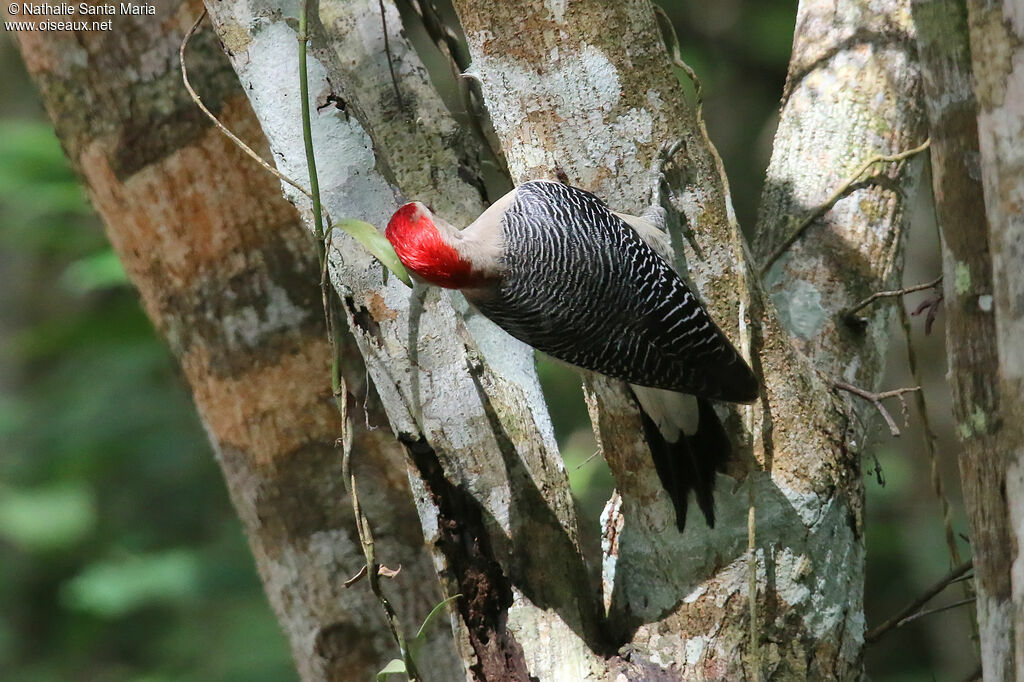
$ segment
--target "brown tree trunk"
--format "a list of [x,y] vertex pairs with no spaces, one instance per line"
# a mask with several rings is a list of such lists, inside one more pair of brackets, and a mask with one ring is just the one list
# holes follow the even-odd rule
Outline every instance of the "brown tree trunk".
[[985,442],[994,441],[995,446],[979,459],[977,470],[979,503],[973,511],[981,544],[974,552],[979,561],[978,610],[982,624],[982,658],[986,680],[1024,679],[1024,566],[1020,559],[1020,548],[1024,540],[1024,342],[1024,162],[1024,15],[1019,2],[968,0],[967,7],[974,90],[978,108],[978,134],[981,176],[988,224],[988,245],[991,256],[991,289],[985,288],[984,269],[978,274],[970,261],[957,262],[957,281],[977,295],[976,302],[987,317],[994,312],[997,370],[998,413],[984,393],[959,427]]
[[998,361],[993,295],[992,261],[988,245],[989,232],[979,161],[977,106],[971,81],[972,69],[966,7],[957,0],[914,1],[914,19],[918,26],[925,96],[930,123],[932,180],[936,218],[942,235],[944,308],[954,417],[961,446],[960,469],[965,505],[970,526],[983,668],[987,679],[1013,679],[1013,629],[1007,626],[1006,610],[1011,598],[1012,531],[1004,497],[1007,460],[999,445],[999,394],[996,380]]
[[[281,195],[277,183],[207,122],[182,88],[177,49],[185,31],[202,9],[192,2],[164,3],[157,17],[116,16],[110,32],[21,32],[15,38],[71,161],[82,178],[149,316],[183,368],[251,545],[267,594],[287,637],[304,681],[369,679],[396,653],[379,607],[364,583],[347,590],[342,585],[364,562],[343,481],[337,440],[340,424],[330,390],[330,357],[320,297],[317,253],[295,210]],[[376,524],[377,554],[403,570],[387,590],[411,631],[441,596],[423,541],[405,473],[404,456],[371,398],[372,431],[356,418],[355,468],[373,494],[363,503]],[[212,31],[204,29],[193,38],[188,51],[192,82],[228,126],[269,158],[264,136]],[[433,679],[450,680],[462,674],[449,631],[441,624],[430,639]],[[354,404],[365,399],[365,369],[352,343],[343,351]]]

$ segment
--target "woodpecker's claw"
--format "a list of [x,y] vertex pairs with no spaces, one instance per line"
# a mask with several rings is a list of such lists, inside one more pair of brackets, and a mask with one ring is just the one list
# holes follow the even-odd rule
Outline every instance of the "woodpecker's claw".
[[658,153],[659,161],[658,172],[663,172],[664,168],[674,157],[683,146],[683,139],[677,139],[671,142],[666,142],[662,144]]
[[[652,195],[652,207],[666,207],[668,198],[666,191],[668,187],[665,169],[682,147],[684,142],[681,138],[673,141],[663,143],[659,149],[652,164],[651,172],[654,178],[655,189]],[[652,221],[665,228],[665,220],[663,215],[660,222]]]

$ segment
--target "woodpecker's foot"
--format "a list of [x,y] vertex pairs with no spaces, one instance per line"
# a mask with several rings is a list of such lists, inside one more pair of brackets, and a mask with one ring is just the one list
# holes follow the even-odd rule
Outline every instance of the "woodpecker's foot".
[[682,147],[685,142],[681,139],[677,139],[671,142],[664,142],[659,149],[657,160],[657,170],[659,174],[663,174],[664,168],[672,161],[674,157]]
[[668,232],[667,213],[666,208],[669,204],[668,185],[664,170],[682,147],[684,141],[680,139],[675,141],[663,143],[659,149],[652,164],[651,171],[654,186],[650,205],[641,216],[643,218],[664,232]]
[[[668,206],[668,185],[665,170],[683,145],[683,139],[678,139],[674,141],[663,143],[653,161],[651,171],[655,188],[652,194],[652,208]],[[650,220],[655,224],[665,229],[665,220],[663,215],[661,220]]]

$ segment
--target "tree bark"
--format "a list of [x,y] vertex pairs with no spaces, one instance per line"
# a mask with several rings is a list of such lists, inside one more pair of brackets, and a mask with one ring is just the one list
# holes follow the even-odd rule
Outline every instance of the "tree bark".
[[[158,17],[115,16],[112,31],[100,33],[22,32],[15,37],[68,156],[82,178],[148,314],[181,365],[245,529],[268,597],[288,638],[302,679],[309,681],[369,679],[394,655],[394,646],[374,598],[364,584],[347,590],[342,585],[364,562],[341,473],[340,454],[334,443],[341,428],[330,390],[330,357],[318,285],[319,271],[315,249],[293,207],[280,194],[276,182],[209,124],[182,88],[177,54],[183,33],[201,11],[195,3],[175,2],[161,6]],[[402,572],[387,589],[411,630],[440,598],[439,586],[423,541],[404,470],[404,457],[371,399],[370,429],[357,419],[355,442],[357,474],[374,494],[363,503],[376,521],[377,554]],[[214,35],[207,28],[192,38],[188,58],[193,83],[229,127],[270,158],[261,130]],[[462,670],[447,628],[435,626],[429,642],[436,679],[455,679]],[[353,402],[365,400],[365,371],[357,349],[349,341],[343,354]]]
[[[530,673],[552,680],[562,671],[588,670],[598,660],[597,605],[578,546],[573,504],[528,347],[513,341],[479,315],[458,315],[467,308],[461,296],[421,289],[411,292],[392,276],[385,285],[379,264],[346,235],[335,231],[329,254],[331,277],[395,433],[406,447],[414,470],[411,480],[424,528],[449,594],[463,594],[456,603],[458,638],[469,674],[482,679],[526,679],[527,648],[531,648]],[[478,188],[462,179],[459,160],[449,154],[443,108],[395,21],[389,21],[390,46],[400,98],[391,97],[395,84],[389,77],[372,80],[379,85],[356,88],[345,63],[357,63],[361,69],[388,68],[377,53],[350,60],[338,57],[365,47],[351,32],[327,45],[323,32],[313,27],[310,73],[314,141],[320,163],[320,184],[326,207],[334,217],[354,217],[382,226],[398,204],[397,194],[415,194],[455,221],[466,222],[481,209],[467,210],[465,197],[481,199]],[[279,169],[304,185],[308,180],[301,138],[295,134],[299,117],[295,17],[269,3],[210,2],[208,8],[272,148]],[[379,12],[377,3],[346,4],[320,5],[321,17],[337,11]],[[416,187],[409,178],[425,163],[442,186]],[[391,100],[397,108],[385,106],[380,117],[372,116],[373,104]],[[408,154],[411,144],[430,152]],[[402,130],[389,138],[391,125]]]
[[[673,234],[677,252],[684,252],[691,276],[723,328],[753,352],[754,365],[763,371],[767,396],[757,408],[736,408],[728,421],[758,461],[741,488],[723,478],[719,485],[720,527],[711,532],[692,524],[681,538],[670,533],[670,509],[659,499],[645,446],[637,440],[633,407],[601,381],[594,382],[594,424],[622,496],[606,512],[605,598],[614,619],[625,620],[631,653],[670,662],[681,676],[852,676],[859,669],[863,622],[861,605],[863,566],[860,511],[862,504],[857,446],[865,434],[841,410],[807,357],[828,378],[855,367],[856,378],[871,386],[878,380],[888,330],[882,319],[871,325],[866,336],[851,335],[833,321],[857,290],[874,290],[899,279],[907,196],[914,192],[920,161],[909,170],[886,169],[889,185],[867,185],[848,201],[872,220],[846,209],[829,215],[835,235],[861,244],[858,267],[849,268],[848,256],[824,259],[806,251],[788,256],[790,291],[772,291],[788,313],[811,297],[813,305],[795,316],[815,325],[803,329],[805,357],[794,353],[771,308],[766,310],[734,218],[721,169],[670,71],[647,2],[569,4],[529,1],[503,3],[501,9],[471,0],[455,0],[473,55],[472,73],[478,78],[516,181],[564,170],[571,181],[606,197],[617,211],[638,211],[648,204],[655,184],[647,170],[661,142],[683,139],[672,201],[692,234],[692,244]],[[857,4],[801,3],[790,84],[759,225],[764,246],[789,226],[788,216],[803,214],[875,150],[901,151],[923,140],[913,39],[905,2],[884,3],[867,12]],[[754,629],[750,622],[746,517],[755,507],[758,587]],[[805,144],[801,124],[824,132],[813,148]],[[825,146],[842,152],[807,160],[810,151]],[[830,107],[861,114],[849,124]],[[792,331],[792,317],[780,317]]]
[[[880,378],[889,311],[882,308],[861,332],[837,322],[839,312],[863,294],[897,282],[902,265],[903,223],[920,162],[883,169],[877,182],[862,182],[811,228],[768,274],[766,290],[735,219],[724,170],[673,72],[649,1],[455,0],[484,102],[514,181],[565,173],[573,183],[600,194],[615,210],[637,213],[657,198],[658,181],[650,169],[662,144],[683,141],[668,171],[670,220],[677,267],[690,276],[715,318],[764,378],[764,394],[756,405],[719,409],[740,455],[732,472],[718,480],[719,523],[713,531],[693,523],[679,536],[641,435],[635,404],[620,384],[588,378],[588,398],[599,441],[618,488],[604,515],[603,592],[590,582],[569,488],[532,363],[532,352],[474,313],[457,294],[404,287],[346,235],[334,231],[328,255],[330,277],[394,435],[403,445],[419,519],[445,593],[463,595],[449,608],[465,677],[475,680],[850,678],[861,673],[863,550],[860,449],[867,433],[831,386],[836,377],[872,388]],[[307,389],[326,368],[313,347],[303,374],[230,349],[220,355],[182,337],[185,329],[246,341],[233,316],[202,307],[226,287],[222,263],[204,255],[213,243],[218,258],[244,250],[262,232],[215,209],[232,206],[240,193],[234,184],[204,206],[196,245],[177,246],[156,219],[125,220],[134,231],[118,245],[154,316],[167,331],[178,351],[216,442],[274,605],[290,634],[304,680],[354,675],[344,643],[359,615],[378,610],[364,601],[346,616],[319,617],[346,602],[331,583],[356,571],[342,559],[355,554],[329,444],[338,426]],[[389,0],[323,0],[311,20],[310,101],[322,196],[331,215],[383,225],[403,196],[426,201],[454,224],[468,224],[486,204],[480,170],[487,145],[461,130],[438,97]],[[908,0],[885,0],[871,4],[803,2],[778,138],[763,200],[756,253],[765,253],[867,156],[907,150],[923,138]],[[207,7],[279,170],[308,186],[299,110],[295,7],[259,0],[210,0]],[[381,505],[367,510],[371,522],[399,538],[377,554],[388,565],[413,544],[413,530],[391,515],[401,464],[365,460],[363,496]],[[296,331],[264,323],[283,307],[269,284],[252,315],[254,341]],[[196,281],[192,267],[211,280],[211,287],[187,290],[203,314],[164,313],[162,297]],[[279,230],[262,254],[305,253],[308,237]],[[443,639],[430,643],[430,676],[455,679]],[[153,192],[149,161],[118,182],[136,182],[132,207]],[[427,589],[397,604],[408,628],[426,613]],[[108,221],[116,223],[127,202],[114,191],[96,198]],[[221,144],[217,168],[228,180],[247,166]],[[388,593],[432,584],[405,569]],[[316,432],[319,458],[294,457],[299,440]],[[284,191],[310,227],[308,201],[287,185]],[[280,428],[289,446],[267,452],[265,431]],[[265,185],[236,212],[242,215],[274,193]],[[151,258],[178,254],[161,280]],[[205,226],[222,222],[231,228],[214,240]],[[237,113],[229,125],[259,135]],[[302,317],[291,324],[304,330],[320,318]],[[259,477],[274,477],[261,499]],[[127,97],[127,85],[102,97]],[[308,257],[291,269],[310,271]]]
[[915,1],[913,5],[922,65],[925,98],[930,123],[932,180],[936,217],[942,236],[944,310],[954,415],[961,448],[959,462],[966,511],[970,525],[983,669],[988,680],[1013,678],[1013,627],[1007,627],[1011,596],[1012,533],[1004,493],[1007,461],[999,444],[1000,417],[996,326],[993,302],[993,264],[988,246],[989,234],[979,154],[977,104],[971,82],[972,69],[966,6],[957,0]]
[[1019,3],[968,0],[967,7],[974,90],[977,101],[981,178],[989,230],[988,245],[991,256],[991,290],[985,289],[985,270],[968,269],[971,263],[965,261],[955,282],[964,285],[968,293],[978,292],[977,303],[983,310],[991,306],[995,317],[995,339],[998,362],[997,383],[999,412],[990,411],[991,401],[980,400],[961,427],[980,439],[994,438],[996,447],[979,460],[980,497],[986,498],[975,512],[981,544],[974,553],[982,561],[978,574],[978,609],[982,632],[982,659],[986,679],[1021,679],[1024,675],[1024,568],[1019,549],[1024,541],[1024,350],[1021,343],[1024,333],[1024,214],[1024,147],[1021,143],[1024,126],[1024,19]]
[[[510,436],[522,433],[522,409],[504,391],[528,381],[505,365],[462,395],[481,396],[481,404],[453,406],[445,399],[454,386],[474,386],[464,369],[472,338],[458,334],[458,319],[446,318],[442,344],[428,344],[422,320],[417,334],[399,284],[382,287],[375,265],[349,244],[332,253],[332,273],[394,427],[406,443],[418,472],[412,483],[431,503],[419,507],[424,521],[452,587],[477,598],[458,607],[470,675],[478,679],[601,677],[620,671],[639,679],[669,660],[674,674],[742,675],[744,652],[753,629],[755,645],[767,641],[763,655],[751,649],[749,665],[775,675],[849,673],[859,668],[861,568],[850,574],[847,564],[862,565],[858,465],[846,442],[849,419],[822,379],[792,347],[753,283],[717,164],[674,82],[647,3],[573,5],[566,16],[542,3],[511,3],[498,8],[458,2],[477,77],[515,180],[552,172],[559,165],[575,183],[600,192],[617,210],[636,211],[649,202],[654,185],[647,169],[661,142],[682,138],[686,149],[677,164],[689,174],[674,198],[694,233],[690,272],[725,328],[758,353],[756,362],[765,372],[769,396],[760,407],[736,410],[729,419],[769,473],[748,475],[745,487],[720,495],[723,520],[720,530],[671,536],[668,506],[660,497],[646,448],[636,435],[634,408],[618,387],[596,380],[593,399],[602,443],[616,473],[622,502],[609,511],[609,553],[604,562],[612,622],[599,618],[576,544],[567,486],[551,445],[538,452],[525,438],[505,448],[492,441],[495,425]],[[374,165],[394,169],[397,150],[383,141],[388,117],[376,118],[362,102],[382,101],[374,92],[356,88],[335,56],[313,37],[317,101],[343,99],[353,116],[319,115],[315,134],[318,156],[339,167],[323,173],[334,180],[325,195],[332,213],[382,224],[396,204],[384,176],[374,177]],[[289,175],[304,179],[304,158],[288,128],[294,129],[295,89],[287,77],[294,36],[286,18],[260,7],[213,3],[210,10],[279,161]],[[749,625],[745,523],[751,493],[758,513],[758,627]],[[879,233],[902,220],[902,201],[869,193],[863,204],[880,203]],[[898,269],[898,229],[878,257],[886,274]],[[476,538],[470,556],[452,546],[448,525]],[[448,315],[443,298],[430,293],[422,317]],[[366,324],[366,299],[382,296],[386,309]],[[898,75],[899,95],[915,92],[914,72],[910,69]],[[913,137],[912,123],[897,120],[893,146]],[[560,584],[533,558],[543,547],[545,568],[563,561]],[[495,358],[484,351],[471,365],[484,373]],[[482,424],[471,412],[505,404]],[[496,593],[487,594],[474,566],[479,564]],[[426,362],[432,382],[413,387]],[[630,656],[600,659],[628,643]],[[353,157],[372,141],[377,157]],[[517,535],[524,521],[534,532]],[[612,39],[608,25],[622,28]],[[417,366],[404,359],[417,352]],[[393,55],[404,49],[394,38]],[[453,223],[472,218],[453,214]]]
[[[799,5],[794,43],[772,157],[768,167],[756,231],[755,251],[761,264],[805,216],[812,213],[870,157],[904,152],[922,143],[927,135],[921,101],[914,26],[909,15],[909,2],[885,2],[864,10],[860,3],[806,0]],[[918,157],[905,164],[877,164],[856,180],[835,204],[813,221],[788,251],[764,273],[764,283],[783,323],[797,344],[826,376],[871,388],[881,379],[893,309],[891,300],[866,311],[867,321],[862,329],[853,328],[836,313],[851,307],[879,289],[897,289],[901,282],[903,251],[911,203],[923,160]]]

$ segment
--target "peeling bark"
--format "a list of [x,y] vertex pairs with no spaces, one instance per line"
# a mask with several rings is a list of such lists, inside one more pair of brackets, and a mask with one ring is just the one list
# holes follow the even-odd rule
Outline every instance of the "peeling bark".
[[[157,17],[115,16],[113,30],[101,33],[24,32],[17,35],[19,47],[70,159],[83,180],[147,312],[183,369],[247,534],[268,597],[287,636],[301,676],[306,681],[369,679],[394,655],[393,644],[378,607],[365,584],[345,590],[342,583],[364,563],[342,479],[340,455],[334,444],[341,427],[330,391],[330,357],[318,288],[319,270],[314,247],[293,207],[281,197],[275,181],[208,124],[181,85],[177,51],[183,34],[200,11],[194,4],[175,2],[162,6]],[[376,524],[378,554],[403,570],[386,588],[411,629],[442,598],[410,498],[402,451],[386,429],[367,430],[359,419],[355,433],[356,471],[375,495],[364,504]],[[268,156],[262,132],[212,31],[203,30],[189,44],[191,79],[227,126]],[[429,641],[436,680],[454,679],[461,668],[449,632],[436,627]],[[350,388],[365,392],[364,369],[357,350],[350,341],[344,353]],[[383,426],[379,407],[372,407],[369,419]]]

